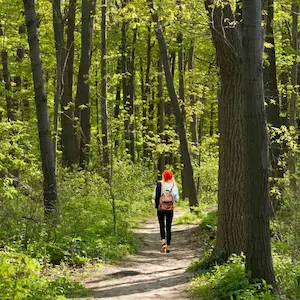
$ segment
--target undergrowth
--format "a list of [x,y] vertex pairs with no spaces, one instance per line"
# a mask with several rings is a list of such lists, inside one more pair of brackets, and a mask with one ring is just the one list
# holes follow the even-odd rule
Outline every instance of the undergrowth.
[[[251,279],[245,272],[245,257],[233,255],[226,262],[222,257],[218,258],[212,256],[212,250],[208,251],[203,258],[190,266],[189,269],[195,272],[195,276],[192,280],[190,286],[190,292],[192,299],[203,299],[207,300],[220,299],[248,300],[264,299],[268,300],[289,299],[293,300],[300,299],[300,284],[299,243],[300,215],[299,211],[300,197],[294,196],[287,190],[284,195],[284,204],[278,213],[276,218],[272,220],[271,227],[273,256],[273,263],[278,290],[274,293],[271,287],[267,285],[265,281],[256,281]],[[182,221],[191,217],[193,221],[199,222],[201,228],[216,228],[216,215],[209,213],[207,214],[197,213],[182,217]]]
[[61,277],[54,280],[41,276],[41,267],[38,261],[23,254],[15,252],[11,250],[7,250],[5,251],[0,251],[0,299],[31,300],[41,299],[39,300],[65,299],[69,296],[83,296],[87,294],[87,291],[82,284],[75,282],[65,277]]

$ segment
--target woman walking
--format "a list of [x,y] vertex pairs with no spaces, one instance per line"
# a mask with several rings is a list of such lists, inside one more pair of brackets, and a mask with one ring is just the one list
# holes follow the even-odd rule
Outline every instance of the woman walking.
[[174,201],[178,202],[179,199],[177,186],[171,170],[165,170],[162,176],[162,180],[157,182],[153,195],[152,202],[155,203],[155,207],[157,210],[157,215],[160,228],[161,242],[161,253],[169,253],[170,251],[171,235],[172,237],[171,229],[173,217],[173,205]]

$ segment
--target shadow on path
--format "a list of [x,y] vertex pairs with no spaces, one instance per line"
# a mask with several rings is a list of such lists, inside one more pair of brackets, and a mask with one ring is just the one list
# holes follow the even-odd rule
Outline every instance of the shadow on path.
[[[114,299],[118,300],[133,299],[140,299],[144,300],[153,299],[187,299],[186,291],[186,285],[191,275],[186,269],[198,256],[198,252],[192,242],[197,230],[196,225],[172,225],[172,235],[171,254],[160,254],[160,240],[158,224],[156,220],[151,220],[142,227],[135,229],[136,234],[142,241],[139,253],[136,255],[128,257],[118,265],[110,267],[95,274],[85,282],[85,285],[93,290],[88,298],[80,298],[83,299]],[[176,213],[175,218],[180,214]]]

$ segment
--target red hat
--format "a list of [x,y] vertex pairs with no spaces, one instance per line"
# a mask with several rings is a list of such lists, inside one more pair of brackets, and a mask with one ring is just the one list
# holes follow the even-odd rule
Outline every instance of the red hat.
[[167,181],[172,179],[173,175],[172,171],[170,170],[166,170],[163,172],[163,176],[164,180],[166,180]]

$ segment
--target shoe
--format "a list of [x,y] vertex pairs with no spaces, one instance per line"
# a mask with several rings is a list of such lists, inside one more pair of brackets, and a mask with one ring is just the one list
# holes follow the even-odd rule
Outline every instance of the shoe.
[[167,249],[167,245],[166,244],[162,244],[160,252],[162,253],[166,253]]
[[170,253],[170,245],[167,245],[166,252],[166,253]]

